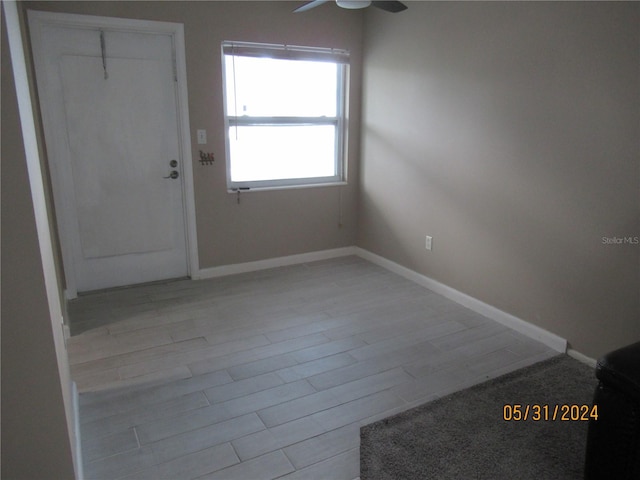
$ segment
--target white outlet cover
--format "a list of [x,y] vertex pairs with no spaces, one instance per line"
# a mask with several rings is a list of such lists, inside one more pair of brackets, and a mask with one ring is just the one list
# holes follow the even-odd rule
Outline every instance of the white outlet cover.
[[197,130],[197,140],[198,144],[206,144],[207,142],[206,130],[202,129],[198,129],[200,130]]

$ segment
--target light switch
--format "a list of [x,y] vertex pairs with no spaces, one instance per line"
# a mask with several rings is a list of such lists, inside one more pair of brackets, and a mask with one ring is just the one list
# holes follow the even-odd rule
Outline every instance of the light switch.
[[425,246],[427,250],[432,250],[432,242],[433,240],[432,236],[426,236],[426,241]]
[[197,143],[200,144],[205,144],[207,143],[206,130],[202,129],[198,129],[200,130],[197,130]]

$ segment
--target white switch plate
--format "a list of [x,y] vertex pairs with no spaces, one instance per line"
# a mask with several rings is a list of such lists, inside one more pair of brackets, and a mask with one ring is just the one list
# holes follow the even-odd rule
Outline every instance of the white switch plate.
[[431,236],[426,236],[426,240],[425,247],[427,250],[432,250],[432,240],[433,240]]
[[197,130],[197,140],[198,144],[206,144],[207,142],[206,130],[202,129],[198,129],[200,130]]

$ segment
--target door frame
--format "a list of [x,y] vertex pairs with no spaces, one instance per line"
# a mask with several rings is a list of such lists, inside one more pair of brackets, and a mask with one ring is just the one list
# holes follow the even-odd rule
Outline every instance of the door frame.
[[[184,225],[187,255],[187,273],[191,278],[199,271],[195,206],[195,198],[188,104],[184,27],[182,23],[165,22],[86,15],[48,12],[29,10],[28,15],[34,65],[44,61],[42,48],[44,44],[43,31],[47,26],[55,26],[73,28],[106,29],[127,32],[171,35],[173,41],[174,51],[175,71],[177,80],[176,93],[179,149],[182,159],[183,172],[181,176],[185,225]],[[76,298],[78,293],[75,272],[72,239],[73,226],[64,192],[65,179],[58,160],[50,154],[48,158],[54,203],[57,213],[57,221],[63,266],[66,281],[65,298],[70,299]],[[43,124],[51,121],[52,108],[44,91],[39,91],[39,103]],[[45,143],[55,142],[44,131]]]

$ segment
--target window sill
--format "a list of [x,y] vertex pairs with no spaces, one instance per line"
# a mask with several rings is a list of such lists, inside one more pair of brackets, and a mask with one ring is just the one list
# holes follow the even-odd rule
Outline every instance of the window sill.
[[227,189],[227,193],[231,194],[244,193],[258,192],[279,190],[283,190],[302,189],[324,187],[344,186],[348,185],[348,181],[340,181],[342,182],[319,183],[310,184],[290,185],[275,186],[261,187],[241,188],[237,189]]

